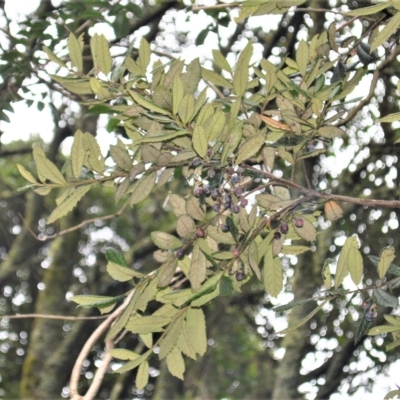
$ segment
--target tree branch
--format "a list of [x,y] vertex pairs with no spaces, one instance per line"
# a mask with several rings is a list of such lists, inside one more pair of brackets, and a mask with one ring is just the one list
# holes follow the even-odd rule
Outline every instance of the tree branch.
[[18,314],[18,313],[14,315],[4,315],[0,317],[0,318],[15,319],[37,318],[51,319],[60,320],[68,320],[72,321],[85,320],[93,320],[104,319],[108,317],[108,315],[99,316],[85,317],[65,316],[61,315],[39,314],[34,313],[30,314]]

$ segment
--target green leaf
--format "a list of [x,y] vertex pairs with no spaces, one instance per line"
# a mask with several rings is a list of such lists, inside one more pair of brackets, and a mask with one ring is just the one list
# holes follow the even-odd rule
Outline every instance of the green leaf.
[[146,347],[150,349],[151,348],[153,347],[153,337],[152,333],[149,333],[145,334],[139,334],[140,339],[142,340]]
[[351,16],[359,16],[370,15],[375,14],[391,6],[391,1],[387,1],[382,3],[367,7],[359,8],[352,10],[346,13],[346,15]]
[[114,372],[118,373],[123,373],[131,370],[135,368],[147,360],[147,358],[151,355],[152,351],[153,350],[149,350],[137,358],[127,363],[123,366],[119,368],[119,369]]
[[60,66],[66,68],[68,68],[66,64],[51,51],[48,47],[44,46],[42,48],[43,50],[47,55],[50,60],[56,63]]
[[330,271],[330,264],[332,261],[332,259],[329,259],[329,258],[325,260],[324,263],[322,271],[323,282],[326,288],[329,290],[332,288],[332,277]]
[[232,70],[228,62],[221,52],[218,50],[213,49],[212,52],[214,61],[217,66],[223,70],[228,71],[226,72],[232,73]]
[[237,124],[235,129],[232,131],[224,141],[223,146],[223,150],[221,156],[221,164],[223,165],[231,154],[232,154],[240,143],[242,139],[242,124]]
[[169,115],[170,113],[169,111],[161,108],[157,106],[135,92],[131,90],[127,90],[135,102],[145,108],[163,115]]
[[232,83],[231,83],[220,75],[216,73],[213,71],[208,70],[202,67],[201,70],[201,74],[203,79],[212,83],[218,86],[220,86],[228,88],[228,89],[232,89],[233,87]]
[[91,169],[101,174],[104,172],[104,158],[101,153],[99,145],[94,136],[90,132],[85,132],[83,138],[83,145],[85,149],[88,153],[88,163]]
[[57,184],[65,184],[66,180],[65,179],[54,163],[48,160],[42,148],[36,145],[33,149],[33,156],[39,178],[43,183],[47,179]]
[[195,229],[195,224],[193,219],[189,216],[185,214],[178,216],[178,218],[176,230],[179,236],[183,238],[191,236],[194,233]]
[[23,165],[17,164],[17,167],[20,174],[27,180],[31,183],[34,184],[38,183],[37,182],[33,175],[22,166]]
[[395,332],[400,331],[400,327],[398,326],[386,325],[382,325],[380,326],[376,326],[370,329],[367,334],[371,336],[380,335],[378,334],[387,333],[391,333]]
[[92,91],[90,87],[89,80],[85,78],[86,79],[72,78],[74,79],[68,78],[60,77],[53,75],[48,75],[56,82],[60,84],[66,89],[71,92],[77,94],[92,94]]
[[192,289],[195,291],[199,289],[204,281],[206,277],[206,259],[200,247],[204,247],[204,243],[205,243],[204,239],[197,239],[194,245],[192,253],[191,264],[189,272],[189,278]]
[[186,301],[185,305],[191,304],[192,307],[200,307],[219,295],[219,290],[218,285],[223,275],[223,271],[217,273],[210,278],[205,281],[198,291],[197,291]]
[[208,143],[207,137],[205,131],[203,127],[199,125],[196,125],[193,131],[193,138],[192,136],[193,147],[196,151],[200,157],[204,158],[206,154]]
[[139,58],[137,63],[141,70],[141,74],[144,75],[146,74],[147,68],[150,62],[151,53],[150,46],[146,39],[142,36],[139,48]]
[[186,211],[188,215],[197,220],[202,221],[205,219],[205,214],[204,207],[201,206],[198,198],[192,196],[187,200],[186,205]]
[[380,258],[378,265],[378,269],[379,279],[383,279],[391,264],[395,257],[395,251],[394,247],[390,246],[389,246],[387,247],[386,247],[381,251]]
[[109,261],[107,265],[107,271],[110,276],[114,279],[120,282],[125,282],[130,280],[135,277],[140,278],[144,277],[145,275],[138,272],[132,269],[118,264],[111,261]]
[[173,277],[175,273],[177,265],[178,262],[176,258],[172,258],[174,259],[170,259],[159,268],[159,277],[157,285],[160,288],[166,287],[170,284]]
[[397,12],[389,21],[386,25],[384,29],[377,35],[371,45],[371,49],[370,51],[372,52],[385,42],[388,38],[389,39],[392,34],[396,32],[400,25],[400,12]]
[[400,318],[399,316],[389,315],[385,314],[387,315],[384,315],[385,320],[393,325],[396,325],[400,327]]
[[86,152],[83,143],[83,139],[84,135],[82,131],[78,129],[75,133],[72,147],[71,152],[71,161],[73,174],[76,179],[79,179],[81,173],[85,158]]
[[131,206],[132,206],[142,201],[148,197],[154,187],[157,173],[155,171],[145,175],[135,183],[129,191],[132,192],[129,202]]
[[[354,254],[353,249],[356,248],[358,249],[358,242],[356,237],[352,236],[347,238],[340,254],[338,262],[337,267],[335,278],[335,289],[337,289],[343,281],[349,272],[349,266],[350,260],[354,258]],[[350,252],[353,255],[350,259]]]
[[184,96],[184,87],[181,79],[179,75],[176,75],[174,80],[172,92],[173,100],[172,107],[173,113],[175,116],[178,112],[179,106]]
[[395,309],[397,309],[399,302],[398,298],[390,294],[386,291],[380,288],[376,288],[378,289],[374,289],[374,294],[376,298],[376,301],[379,306],[386,307],[391,307]]
[[186,215],[186,203],[185,199],[184,199],[178,195],[174,194],[170,194],[168,199],[171,206],[176,217],[178,217],[182,215]]
[[99,34],[95,33],[91,40],[90,44],[93,60],[96,68],[98,69],[106,75],[107,75],[111,72],[112,64],[112,59],[110,54],[109,45],[107,40],[103,34]]
[[160,248],[164,250],[169,250],[178,248],[182,245],[181,241],[174,236],[164,232],[156,231],[151,233],[151,238],[155,245]]
[[317,312],[323,308],[325,304],[329,302],[331,299],[329,298],[327,299],[326,299],[317,307],[310,313],[299,321],[291,326],[281,331],[277,332],[277,334],[286,334],[291,332],[295,330],[301,326],[313,317]]
[[386,116],[379,119],[378,118],[378,122],[383,123],[388,123],[395,122],[400,120],[400,112],[397,113],[391,114],[390,114]]
[[189,308],[189,309],[186,315],[186,330],[196,353],[201,357],[206,353],[207,347],[206,325],[205,318],[203,311],[199,308]]
[[163,331],[163,327],[171,322],[172,317],[168,316],[153,316],[155,315],[142,317],[138,315],[133,315],[135,316],[130,317],[127,324],[126,324],[125,328],[129,330],[130,332],[138,334],[144,334],[154,332],[158,332]]
[[186,313],[187,309],[183,309],[185,310],[180,311],[168,327],[166,333],[162,337],[159,343],[160,344],[159,359],[161,360],[167,356],[173,349],[175,347],[181,332],[182,327]]
[[226,244],[230,244],[232,245],[237,244],[231,233],[225,233],[220,230],[222,229],[209,225],[207,229],[207,234],[218,243]]
[[280,306],[276,306],[272,308],[275,312],[280,312],[289,310],[299,305],[302,305],[307,303],[311,301],[315,301],[315,299],[311,298],[307,298],[309,299],[296,300],[290,302],[284,305]]
[[307,44],[304,40],[300,40],[299,46],[296,53],[296,62],[300,72],[303,77],[304,78],[306,74],[306,71],[309,59],[309,49]]
[[134,141],[135,144],[156,143],[161,142],[166,142],[181,136],[188,135],[190,131],[184,130],[180,130],[182,131],[175,131],[168,133],[163,133],[162,135],[146,136],[141,139],[137,140]]
[[180,103],[178,110],[178,114],[180,117],[183,123],[186,124],[191,120],[194,115],[195,106],[195,102],[194,98],[192,94],[188,93],[183,98]]
[[247,140],[241,147],[240,145],[238,152],[236,160],[236,164],[239,164],[254,155],[258,152],[265,142],[265,135],[261,132]]
[[127,149],[122,147],[118,145],[111,145],[110,148],[110,155],[113,160],[119,169],[126,171],[130,170],[132,166],[132,160]]
[[246,90],[249,76],[249,64],[253,51],[253,47],[251,41],[247,41],[249,42],[241,53],[238,59],[235,70],[233,81],[233,87],[234,91],[238,96],[242,96]]
[[141,356],[136,353],[132,351],[125,349],[112,349],[111,348],[110,353],[114,358],[124,360],[135,360],[139,358]]
[[273,257],[272,251],[272,247],[273,246],[269,245],[264,256],[264,266],[263,271],[264,285],[267,293],[273,297],[277,297],[283,288],[283,275],[282,266],[279,257]]
[[366,333],[370,327],[372,323],[373,322],[368,321],[365,317],[367,310],[365,310],[363,315],[361,318],[356,331],[354,343],[356,345],[360,342],[362,338]]
[[74,208],[81,199],[95,184],[90,184],[88,185],[84,185],[73,189],[68,197],[59,205],[54,209],[48,218],[47,224],[50,224],[64,216]]
[[171,374],[172,375],[182,380],[184,379],[185,365],[183,357],[181,351],[176,347],[167,355],[166,360],[168,370]]
[[[382,400],[387,400],[396,398],[396,397],[400,398],[400,390],[393,390],[391,391],[385,395],[384,399]],[[399,343],[397,344],[400,344],[400,340],[398,341]]]
[[124,267],[127,267],[127,265],[124,257],[122,253],[114,249],[111,248],[106,250],[106,256],[107,260],[114,263]]
[[125,295],[118,296],[114,297],[107,296],[87,295],[76,295],[78,296],[73,296],[70,300],[76,303],[85,308],[102,308],[107,307],[116,303],[121,299],[125,297]]
[[303,218],[303,226],[301,227],[297,227],[295,223],[295,220],[292,220],[292,224],[295,232],[303,239],[312,242],[316,240],[317,233],[315,228],[312,222],[305,218]]
[[329,139],[337,137],[343,137],[345,134],[345,132],[341,129],[337,127],[333,126],[324,126],[318,129],[318,134],[323,137]]
[[82,72],[83,68],[82,50],[81,45],[79,41],[73,33],[71,32],[68,38],[67,44],[70,57],[72,64],[77,68],[78,72]]

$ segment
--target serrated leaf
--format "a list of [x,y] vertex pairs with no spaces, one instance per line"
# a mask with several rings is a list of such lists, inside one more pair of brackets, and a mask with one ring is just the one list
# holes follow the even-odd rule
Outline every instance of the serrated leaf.
[[205,157],[208,145],[208,142],[205,131],[203,127],[199,125],[196,125],[193,131],[192,141],[193,143],[193,147],[196,151],[200,157],[204,158]]
[[[400,390],[393,390],[386,394],[383,400],[393,399],[397,397],[400,398]],[[396,341],[398,342],[397,345],[400,345],[400,340]],[[388,345],[387,347],[389,347]]]
[[209,81],[215,85],[225,87],[229,89],[232,89],[233,87],[232,83],[231,83],[220,75],[214,72],[215,71],[208,70],[202,67],[201,70],[201,75],[204,80]]
[[132,206],[142,201],[148,197],[152,190],[154,186],[157,173],[155,171],[145,175],[135,183],[129,191],[133,193],[132,194],[129,201],[130,205]]
[[194,349],[192,344],[191,339],[188,334],[186,328],[186,321],[185,321],[182,327],[181,333],[179,337],[178,342],[177,348],[184,354],[194,360],[196,360],[196,353]]
[[193,307],[200,307],[207,303],[219,295],[219,283],[223,275],[223,271],[217,273],[210,278],[205,281],[198,291],[197,291],[186,301],[184,305],[189,305],[189,304]]
[[83,145],[86,151],[88,151],[88,161],[90,168],[97,172],[101,174],[104,172],[104,158],[101,153],[99,145],[94,136],[88,132],[85,132],[83,136]]
[[233,87],[235,92],[238,96],[242,96],[246,90],[249,73],[249,64],[253,51],[253,46],[251,41],[248,41],[246,46],[241,53],[237,61],[233,81]]
[[112,349],[111,348],[110,353],[114,358],[122,360],[135,360],[139,358],[141,356],[140,355],[132,351],[125,349]]
[[116,303],[121,299],[125,297],[125,295],[114,297],[107,296],[85,295],[78,295],[77,296],[73,296],[70,300],[76,303],[85,308],[101,307],[99,308],[107,307]]
[[195,228],[195,224],[193,219],[189,216],[185,214],[181,215],[180,215],[177,222],[177,226],[176,230],[179,236],[184,238],[194,234]]
[[121,282],[125,282],[130,280],[135,277],[140,278],[144,277],[145,275],[138,272],[132,269],[118,264],[111,261],[109,261],[107,265],[107,271],[110,276],[114,279]]
[[397,12],[389,21],[386,25],[384,29],[377,35],[371,45],[371,52],[372,52],[385,42],[388,38],[389,39],[392,34],[396,32],[400,25],[400,12]]
[[300,40],[299,46],[296,53],[296,62],[300,72],[303,77],[304,78],[306,74],[306,71],[309,59],[309,49],[307,44],[304,40]]
[[262,133],[258,133],[258,134],[254,136],[249,139],[239,148],[236,160],[236,164],[239,164],[257,153],[265,142],[265,135]]
[[151,233],[151,238],[154,244],[161,249],[165,250],[169,250],[174,249],[181,247],[182,244],[180,240],[174,236],[165,232],[156,231]]
[[59,205],[54,209],[47,220],[47,224],[50,224],[69,213],[77,204],[81,199],[94,185],[93,184],[89,185],[80,186],[73,190],[69,196]]
[[223,150],[221,156],[221,164],[223,165],[231,154],[235,151],[237,147],[240,143],[242,139],[242,127],[239,123],[236,127],[228,136],[224,141],[223,146]]
[[71,92],[77,94],[92,94],[92,91],[89,84],[89,80],[85,78],[86,79],[72,78],[74,79],[69,78],[59,77],[55,75],[48,75],[56,82],[60,84],[66,89]]
[[37,182],[33,175],[22,166],[23,165],[17,164],[17,167],[20,174],[28,181],[33,184],[36,184]]
[[183,357],[181,351],[176,347],[167,355],[166,360],[167,367],[170,373],[174,376],[182,380],[184,379],[185,365]]
[[149,316],[140,317],[137,315],[133,315],[135,316],[130,317],[127,324],[126,324],[125,328],[129,330],[130,332],[138,334],[144,334],[154,332],[158,332],[163,331],[163,327],[170,323],[173,317],[167,316],[153,316],[155,315]]
[[39,178],[43,183],[47,179],[55,183],[60,184],[64,184],[67,182],[63,176],[54,163],[48,160],[42,148],[36,145],[33,149],[33,156],[35,164]]
[[71,150],[71,162],[73,174],[76,179],[79,179],[81,173],[85,158],[86,152],[84,147],[83,140],[84,134],[80,129],[75,132],[73,144]]
[[299,327],[301,326],[313,317],[317,312],[323,308],[325,304],[329,302],[331,299],[329,298],[327,299],[326,299],[317,307],[310,313],[305,317],[296,323],[281,331],[277,332],[277,334],[286,334],[291,332],[295,330]]
[[141,390],[145,388],[148,383],[149,377],[149,364],[146,360],[140,364],[137,372],[135,384],[136,384],[137,389]]
[[293,227],[298,236],[305,240],[312,242],[316,240],[317,232],[312,222],[305,218],[303,218],[303,226],[301,227],[296,226],[295,221],[296,220],[292,220]]
[[153,350],[149,350],[137,358],[127,363],[115,371],[117,373],[123,373],[131,370],[135,368],[147,360],[147,358],[151,355],[152,351]]
[[341,129],[337,127],[333,126],[324,126],[318,129],[318,134],[323,137],[325,138],[332,139],[330,138],[343,137],[345,134],[345,132]]
[[355,336],[355,340],[354,341],[355,345],[356,345],[360,342],[362,338],[366,333],[370,327],[372,323],[365,318],[365,315],[367,310],[365,310],[363,315],[359,322]]
[[174,194],[170,194],[168,198],[169,204],[172,206],[174,214],[178,217],[182,215],[186,215],[186,203],[185,199],[184,199],[178,195]]
[[157,287],[162,288],[168,286],[171,282],[176,270],[177,264],[178,263],[176,258],[169,260],[165,263],[159,268],[159,277]]
[[206,326],[205,317],[203,311],[199,308],[189,308],[189,309],[186,315],[186,328],[187,332],[192,344],[195,351],[201,357],[206,353],[207,347],[207,343]]
[[237,243],[233,237],[231,233],[225,233],[221,231],[221,229],[211,225],[207,227],[207,234],[218,243],[227,244],[235,244]]
[[203,125],[204,129],[206,133],[207,140],[211,141],[214,140],[218,138],[222,132],[226,123],[226,115],[225,113],[221,111],[216,111],[218,112],[213,112],[211,116],[207,118],[207,119]]
[[49,59],[50,60],[56,63],[60,66],[65,68],[69,68],[68,67],[60,58],[58,58],[48,47],[44,46],[42,48],[44,52],[45,52]]
[[127,149],[121,147],[117,145],[111,145],[110,148],[110,155],[114,162],[116,163],[117,167],[121,169],[121,170],[130,171],[130,170],[132,166],[132,160]]
[[322,271],[323,282],[326,288],[329,290],[332,288],[332,277],[330,271],[330,263],[333,261],[330,259],[328,259],[324,261],[324,263]]
[[82,72],[83,68],[82,50],[79,41],[73,33],[71,32],[68,38],[67,44],[70,58],[73,65],[77,68],[78,72]]
[[106,75],[110,73],[112,66],[112,60],[109,48],[109,45],[107,40],[103,34],[99,34],[95,33],[91,39],[90,45],[93,59],[96,68],[102,72]]
[[387,315],[384,315],[385,320],[393,325],[399,326],[400,329],[400,318],[399,316],[389,315],[385,314]]
[[378,269],[379,279],[383,279],[391,264],[395,257],[395,251],[394,247],[390,246],[389,246],[387,247],[386,247],[381,251],[380,258],[378,265]]
[[109,261],[125,267],[127,267],[127,265],[124,257],[122,253],[117,250],[110,248],[111,249],[107,249],[105,254],[106,254],[107,261]]
[[179,106],[184,96],[184,89],[182,81],[179,75],[176,75],[174,80],[172,92],[173,100],[173,105],[172,107],[173,113],[175,116],[178,112]]
[[167,356],[173,349],[176,345],[178,338],[179,338],[186,313],[187,309],[183,309],[185,310],[180,311],[175,318],[168,327],[165,335],[161,339],[159,343],[160,344],[159,359],[161,360]]
[[283,275],[282,266],[280,261],[278,257],[273,257],[272,249],[272,245],[269,245],[264,256],[264,262],[263,275],[264,285],[267,293],[273,297],[277,297],[283,288]]
[[[348,260],[350,250],[354,244],[354,240],[356,241],[358,240],[354,237],[348,237],[345,242],[339,257],[335,278],[335,289],[337,289],[343,281],[349,272],[349,258]],[[357,245],[358,247],[358,242]]]
[[378,118],[378,122],[383,123],[388,123],[395,122],[400,120],[400,112],[392,114],[386,116],[379,119]]
[[135,102],[140,105],[147,109],[158,113],[164,115],[169,115],[170,113],[169,111],[159,107],[152,103],[148,100],[141,96],[137,93],[131,90],[127,90]]
[[[397,309],[399,302],[398,298],[390,294],[386,291],[382,289],[378,288],[374,290],[374,294],[376,298],[376,301],[379,306],[386,307],[391,307],[395,309]],[[400,325],[399,328],[400,330]]]
[[398,331],[400,331],[400,327],[399,326],[385,325],[379,325],[381,326],[376,326],[370,329],[367,334],[371,336],[380,335],[378,334],[387,333],[392,333]]
[[178,112],[178,114],[184,124],[186,124],[191,120],[194,115],[195,106],[195,102],[194,98],[192,94],[189,93],[184,96],[179,105]]
[[213,49],[212,52],[214,61],[217,66],[223,70],[232,73],[232,70],[228,62],[221,52],[218,50]]
[[141,40],[138,52],[139,52],[139,58],[137,63],[141,70],[141,74],[144,75],[146,74],[147,68],[150,62],[151,53],[150,46],[146,39],[142,36]]
[[307,251],[309,251],[312,249],[311,248],[307,246],[297,245],[287,245],[289,246],[284,245],[281,250],[280,252],[283,254],[288,255],[296,255],[301,254]]
[[195,291],[199,289],[204,281],[206,277],[206,259],[201,249],[201,244],[204,243],[204,239],[199,239],[195,242],[192,253],[191,264],[189,272],[189,279],[192,289]]
[[329,221],[334,221],[339,219],[343,217],[343,210],[336,202],[331,200],[331,201],[326,202],[324,205],[324,210],[326,217]]
[[205,212],[203,207],[200,204],[199,199],[193,196],[192,196],[187,200],[186,205],[186,211],[188,215],[195,219],[200,221],[204,220],[205,216]]
[[142,340],[146,347],[150,349],[151,348],[153,347],[153,337],[152,333],[149,333],[145,334],[139,334],[140,339]]
[[359,16],[370,15],[375,14],[391,6],[391,1],[387,1],[380,4],[376,4],[372,6],[360,8],[347,12],[346,15],[351,16]]
[[353,237],[352,244],[348,254],[348,265],[351,277],[353,281],[356,285],[360,284],[363,273],[363,262],[361,254],[358,248],[358,242],[356,238],[357,237]]

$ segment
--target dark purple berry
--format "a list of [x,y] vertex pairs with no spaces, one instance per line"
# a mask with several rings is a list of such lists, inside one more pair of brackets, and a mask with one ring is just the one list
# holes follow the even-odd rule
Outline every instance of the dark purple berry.
[[287,223],[282,223],[280,227],[280,232],[283,234],[287,234],[289,229],[289,227]]
[[245,207],[248,205],[248,200],[244,198],[244,200],[243,198],[240,202],[240,206],[244,208]]
[[237,281],[241,281],[245,278],[245,274],[241,271],[237,271],[239,272],[236,272],[235,277]]
[[222,232],[229,232],[229,230],[230,230],[228,225],[227,224],[223,224],[221,227]]
[[368,310],[365,314],[365,317],[366,321],[371,322],[373,322],[375,318],[375,315],[374,310],[370,310],[372,309]]
[[233,189],[233,193],[238,197],[242,195],[243,193],[243,189],[240,187],[236,187]]
[[223,205],[225,210],[230,209],[231,205],[231,202],[229,201],[225,202],[224,203]]
[[180,259],[184,257],[185,253],[184,249],[182,248],[178,249],[176,252],[176,256]]
[[301,218],[297,218],[295,221],[295,226],[298,228],[302,228],[304,224],[304,220]]
[[232,184],[236,184],[240,182],[240,177],[237,175],[233,175],[231,179]]
[[279,240],[281,237],[281,233],[277,231],[274,233],[274,238],[275,240]]
[[203,192],[203,188],[201,186],[197,186],[194,190],[194,195],[195,197],[199,197],[201,196]]
[[209,185],[208,184],[203,186],[203,191],[206,196],[209,196],[211,193],[211,189]]
[[193,166],[197,167],[198,166],[202,163],[202,161],[199,157],[195,157],[197,158],[194,158],[192,162]]
[[213,178],[216,174],[215,170],[214,169],[210,169],[207,173],[207,175],[209,178]]
[[196,232],[196,236],[199,238],[203,238],[205,236],[205,232],[202,228],[198,228]]
[[212,198],[217,199],[220,195],[219,189],[217,188],[213,188],[211,194]]
[[240,212],[240,208],[239,205],[235,204],[232,204],[231,207],[232,212],[236,214],[238,214]]
[[236,248],[235,248],[231,251],[234,256],[237,257],[240,255],[240,250]]
[[218,203],[217,203],[213,205],[213,210],[218,213],[219,211],[220,213],[221,205]]

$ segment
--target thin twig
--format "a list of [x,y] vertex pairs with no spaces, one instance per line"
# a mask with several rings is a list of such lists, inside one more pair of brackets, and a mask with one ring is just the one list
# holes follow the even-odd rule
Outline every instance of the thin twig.
[[237,2],[236,3],[224,4],[219,4],[211,6],[201,6],[193,5],[192,10],[193,11],[207,10],[224,9],[233,8],[237,7],[241,5],[241,3]]
[[38,314],[33,313],[31,314],[24,314],[6,315],[0,316],[0,318],[14,319],[35,318],[53,319],[58,320],[68,320],[72,321],[85,320],[95,320],[104,319],[108,317],[108,315],[99,316],[85,317],[79,317],[58,315],[54,315]]

